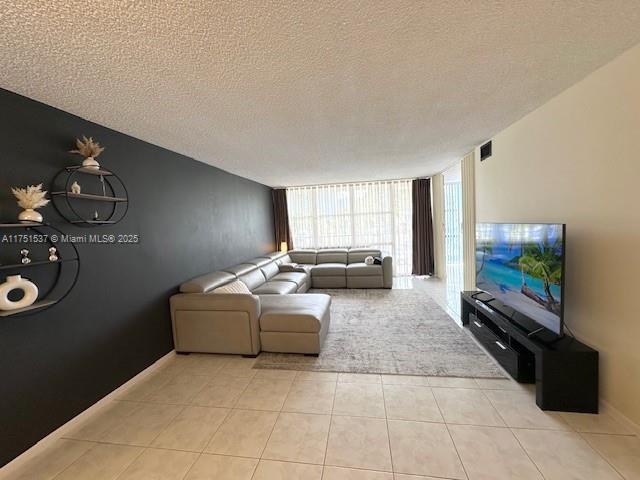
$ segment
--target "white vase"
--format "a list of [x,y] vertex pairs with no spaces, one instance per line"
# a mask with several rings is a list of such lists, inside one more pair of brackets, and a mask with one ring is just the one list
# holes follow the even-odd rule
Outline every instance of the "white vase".
[[19,221],[27,223],[29,222],[42,223],[43,219],[42,215],[34,209],[25,209],[20,213],[18,217]]
[[[28,280],[23,278],[19,275],[14,275],[12,276],[7,276],[6,281],[0,285],[0,310],[8,311],[22,308],[30,306],[36,301],[38,294],[38,290],[37,286]],[[23,297],[17,301],[11,301],[8,297],[9,293],[14,290],[22,290],[24,293]]]
[[83,160],[82,165],[83,167],[91,169],[98,170],[100,166],[98,162],[92,157],[87,157]]

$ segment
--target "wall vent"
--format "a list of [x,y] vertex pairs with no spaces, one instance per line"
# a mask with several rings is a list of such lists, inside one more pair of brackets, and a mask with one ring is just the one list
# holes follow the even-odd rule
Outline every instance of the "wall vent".
[[489,141],[481,146],[480,149],[480,160],[482,161],[486,159],[487,158],[491,157],[492,153],[492,141]]

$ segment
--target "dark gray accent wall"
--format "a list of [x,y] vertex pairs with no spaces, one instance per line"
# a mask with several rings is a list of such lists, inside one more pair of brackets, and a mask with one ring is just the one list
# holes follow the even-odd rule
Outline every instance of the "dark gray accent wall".
[[[88,229],[75,227],[62,220],[51,204],[41,210],[46,220],[67,233],[138,234],[141,242],[136,245],[78,245],[81,261],[80,280],[67,298],[53,308],[32,315],[0,318],[0,466],[6,463],[172,350],[173,346],[168,301],[178,285],[188,278],[234,264],[274,249],[273,215],[270,188],[90,122],[70,114],[4,90],[0,90],[0,222],[15,221],[20,210],[10,192],[10,187],[43,182],[47,185],[58,171],[67,165],[79,163],[79,157],[67,153],[78,135],[92,136],[107,148],[98,160],[119,175],[129,191],[130,207],[126,218],[119,224]],[[2,256],[18,254],[19,246],[0,242]]]

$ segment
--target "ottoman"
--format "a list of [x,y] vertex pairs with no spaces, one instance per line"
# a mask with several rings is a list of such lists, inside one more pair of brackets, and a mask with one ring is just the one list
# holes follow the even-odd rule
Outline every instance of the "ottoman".
[[329,295],[321,294],[297,294],[293,295],[260,295],[261,310],[260,321],[260,330],[261,350],[269,352],[313,354],[318,355],[329,329],[331,299]]

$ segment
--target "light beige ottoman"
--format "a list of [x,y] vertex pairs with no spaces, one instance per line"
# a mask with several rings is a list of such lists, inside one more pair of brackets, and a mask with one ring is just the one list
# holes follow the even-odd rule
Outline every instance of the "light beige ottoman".
[[260,328],[261,350],[269,352],[290,353],[298,353],[312,355],[318,355],[329,329],[331,296],[323,294],[297,294],[295,295],[268,295],[260,296],[261,309],[260,322]]

